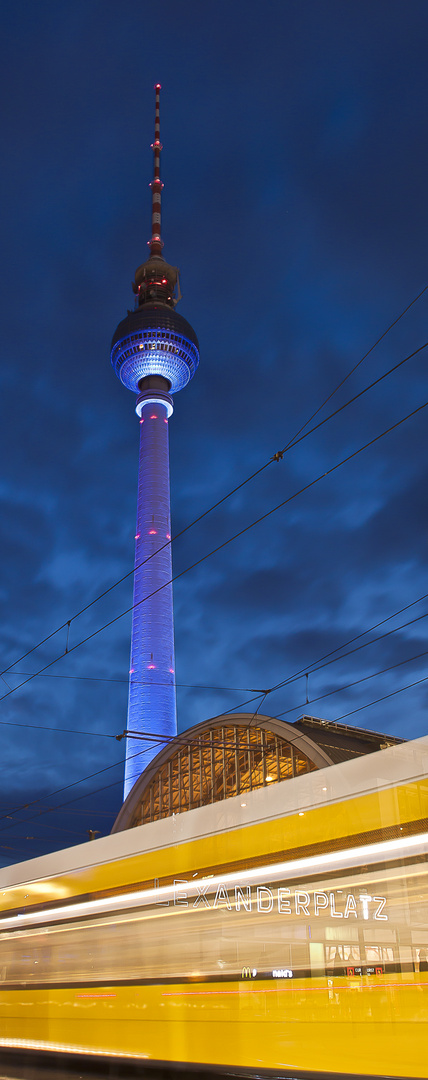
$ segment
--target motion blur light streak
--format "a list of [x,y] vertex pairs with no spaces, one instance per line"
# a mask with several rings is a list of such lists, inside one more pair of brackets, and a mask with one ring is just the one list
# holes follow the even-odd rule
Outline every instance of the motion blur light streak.
[[[0,887],[3,917],[0,921],[2,971],[1,1046],[37,1045],[42,1033],[44,1048],[84,1054],[121,1055],[124,1065],[146,1053],[153,1066],[167,1062],[180,1071],[187,1066],[255,1077],[262,1068],[277,1076],[285,1045],[293,1075],[426,1076],[424,987],[428,986],[425,960],[426,910],[420,899],[426,892],[428,835],[420,830],[426,825],[428,737],[415,742],[397,742],[366,757],[330,766],[330,799],[319,801],[322,777],[317,771],[247,794],[248,809],[243,816],[236,800],[201,807],[166,821],[102,838],[96,849],[92,843],[3,871]],[[43,893],[44,885],[67,885],[68,899],[62,908],[58,897]],[[393,832],[394,842],[378,842],[376,837]],[[304,805],[307,816],[298,817],[296,804]],[[410,831],[402,842],[396,830]],[[8,895],[7,884],[15,885],[14,895]],[[17,907],[27,905],[17,921]]]
[[[243,871],[211,875],[209,881],[210,891],[219,886],[245,882],[267,880],[272,882],[283,878],[305,876],[312,872],[351,868],[366,861],[369,865],[392,857],[405,857],[411,854],[416,847],[425,856],[428,850],[428,833],[395,840],[381,842],[315,856],[304,859],[295,859]],[[174,901],[176,886],[160,886],[155,888],[126,893],[118,899],[108,897],[82,903],[64,904],[59,908],[21,914],[10,917],[0,917],[0,929],[19,925],[25,917],[25,922],[59,922],[68,917],[79,919],[83,916],[102,911],[117,911],[132,904],[149,905],[155,902]],[[190,896],[198,896],[198,885],[190,880],[178,882]]]

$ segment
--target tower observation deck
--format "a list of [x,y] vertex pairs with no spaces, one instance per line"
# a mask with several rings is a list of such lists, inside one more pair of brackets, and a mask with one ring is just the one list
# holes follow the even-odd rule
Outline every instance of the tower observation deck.
[[153,180],[150,185],[152,193],[152,232],[149,258],[136,270],[134,283],[135,307],[118,326],[112,339],[111,362],[120,381],[137,395],[136,411],[140,424],[140,441],[133,605],[124,792],[124,800],[136,781],[159,750],[159,739],[150,744],[150,734],[167,739],[177,734],[175,679],[170,504],[168,425],[173,412],[172,394],[184,388],[195,373],[199,360],[198,340],[192,327],[174,308],[179,298],[178,269],[168,264],[162,255],[160,155],[161,151],[159,115],[160,84],[155,85],[156,101]]

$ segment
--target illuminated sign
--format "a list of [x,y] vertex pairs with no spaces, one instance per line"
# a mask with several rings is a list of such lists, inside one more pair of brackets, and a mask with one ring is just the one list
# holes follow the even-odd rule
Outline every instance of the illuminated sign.
[[286,968],[280,968],[272,970],[272,977],[277,979],[282,978],[293,978],[293,970]]
[[[389,921],[386,912],[387,897],[374,896],[365,891],[353,892],[338,889],[326,891],[314,889],[309,891],[298,887],[292,889],[282,885],[275,887],[266,884],[260,885],[241,884],[237,885],[216,880],[205,879],[198,883],[184,879],[176,879],[173,883],[173,905],[195,908],[221,909],[265,914],[273,912],[279,915],[315,919],[323,917],[329,920],[362,920]],[[159,903],[169,905],[169,900],[159,900]]]

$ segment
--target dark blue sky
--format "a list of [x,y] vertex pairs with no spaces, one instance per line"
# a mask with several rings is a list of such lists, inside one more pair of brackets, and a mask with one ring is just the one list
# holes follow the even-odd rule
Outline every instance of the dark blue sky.
[[[133,302],[130,281],[147,252],[155,80],[162,83],[161,115],[164,255],[181,269],[181,311],[199,334],[202,363],[192,383],[177,398],[170,428],[173,534],[180,530],[283,447],[427,283],[427,5],[417,0],[346,3],[340,0],[150,3],[76,0],[71,4],[16,2],[3,12],[3,110],[1,350],[1,652],[4,694],[66,650],[64,629],[10,671],[4,670],[132,568],[139,430],[132,395],[121,386],[109,365],[110,336]],[[426,586],[426,413],[424,409],[176,582],[175,612],[179,723],[180,729],[245,702],[252,694],[304,673],[265,699],[262,711],[294,720],[304,712],[410,738],[426,733],[427,682],[396,692],[426,677],[426,631],[424,595]],[[87,828],[108,832],[121,801],[123,744],[111,738],[125,728],[130,619],[127,615],[1,701],[0,864],[87,839]],[[173,545],[176,574],[428,400],[425,350],[268,468]],[[427,341],[428,291],[396,325],[316,418],[322,418]],[[131,606],[131,577],[70,625],[70,647]],[[383,624],[354,644],[366,646],[310,675],[308,706],[304,676],[322,656],[379,623]]]

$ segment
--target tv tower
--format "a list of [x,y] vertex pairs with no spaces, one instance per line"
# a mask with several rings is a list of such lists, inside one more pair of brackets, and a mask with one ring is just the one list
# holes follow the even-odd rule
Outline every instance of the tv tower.
[[124,792],[125,799],[139,776],[159,750],[161,746],[138,741],[131,736],[156,733],[168,738],[177,735],[174,646],[169,469],[168,423],[173,411],[172,395],[186,386],[194,374],[199,362],[198,340],[191,326],[174,308],[180,298],[178,269],[168,264],[162,256],[160,155],[162,147],[160,139],[159,101],[161,88],[158,83],[155,87],[156,97],[153,180],[150,185],[152,193],[152,236],[149,242],[150,256],[136,271],[133,286],[135,307],[118,326],[112,339],[111,362],[118,377],[125,386],[137,395],[136,412],[140,422],[140,441],[133,605]]

